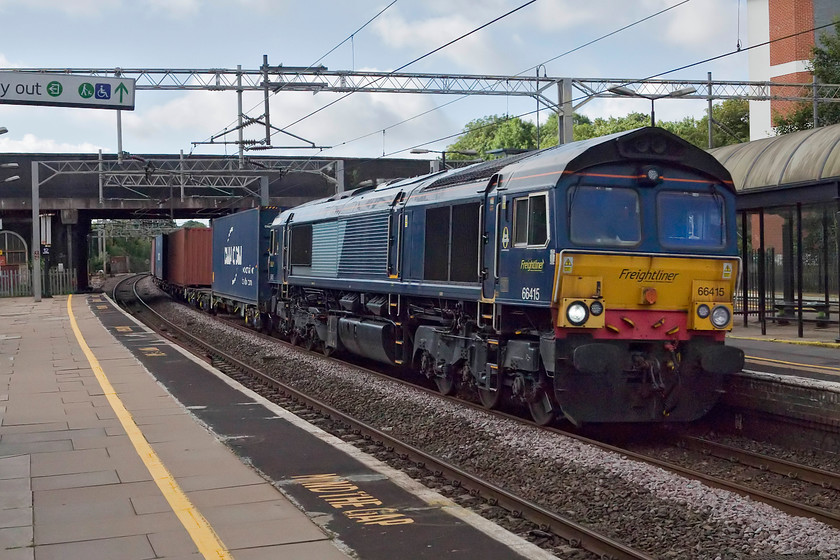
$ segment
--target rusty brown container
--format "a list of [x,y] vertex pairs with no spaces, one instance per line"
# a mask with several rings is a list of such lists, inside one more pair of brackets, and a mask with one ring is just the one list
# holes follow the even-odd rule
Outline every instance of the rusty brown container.
[[169,233],[166,245],[167,259],[164,269],[167,281],[171,284],[182,286],[210,286],[212,282],[212,228],[183,228]]

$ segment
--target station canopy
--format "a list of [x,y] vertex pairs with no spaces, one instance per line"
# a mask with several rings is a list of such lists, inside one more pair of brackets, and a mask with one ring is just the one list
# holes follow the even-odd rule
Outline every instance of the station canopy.
[[837,124],[709,150],[731,173],[739,197],[749,204],[738,204],[742,209],[791,204],[798,202],[833,202],[838,193],[837,186],[840,175],[840,124]]

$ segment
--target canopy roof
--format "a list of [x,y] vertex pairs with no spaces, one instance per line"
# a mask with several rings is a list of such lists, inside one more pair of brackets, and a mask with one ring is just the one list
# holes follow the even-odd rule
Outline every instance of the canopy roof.
[[732,175],[736,189],[739,194],[749,194],[756,191],[826,182],[828,180],[840,178],[840,124],[839,124],[713,149],[708,151],[723,164]]

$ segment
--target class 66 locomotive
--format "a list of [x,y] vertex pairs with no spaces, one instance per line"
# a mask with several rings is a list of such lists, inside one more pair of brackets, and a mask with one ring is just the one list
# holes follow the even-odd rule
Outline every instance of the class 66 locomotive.
[[714,157],[660,128],[644,128],[410,179],[353,190],[284,211],[272,221],[268,262],[270,297],[259,305],[261,324],[307,346],[329,353],[341,351],[412,369],[434,381],[442,393],[472,395],[486,407],[515,406],[527,409],[539,425],[564,417],[575,424],[614,422],[687,422],[703,417],[720,397],[724,375],[742,370],[744,353],[724,342],[733,322],[733,297],[739,273],[734,189],[730,175]]

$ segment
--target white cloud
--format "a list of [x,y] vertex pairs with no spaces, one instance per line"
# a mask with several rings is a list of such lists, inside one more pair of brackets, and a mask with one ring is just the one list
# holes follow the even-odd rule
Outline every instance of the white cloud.
[[[290,128],[289,131],[318,145],[335,147],[319,155],[329,155],[353,157],[374,157],[409,148],[419,143],[429,141],[458,130],[464,123],[450,121],[442,112],[436,111],[392,128],[386,128],[408,118],[429,111],[440,101],[427,96],[398,94],[355,94]],[[314,96],[302,93],[288,93],[275,97],[272,106],[272,123],[281,128],[336,98],[335,94],[321,94]],[[298,141],[277,133],[272,139],[273,144],[300,145]],[[262,132],[252,128],[247,129],[250,134],[259,136]],[[403,157],[408,153],[402,153],[397,157]],[[442,143],[450,144],[451,140]],[[370,134],[364,138],[355,139]]]
[[23,153],[94,153],[103,148],[92,143],[73,144],[61,142],[48,138],[40,138],[32,134],[25,134],[22,139],[0,138],[0,152]]
[[172,16],[176,17],[188,16],[197,14],[200,10],[200,0],[146,0],[153,11],[168,13]]
[[[605,20],[603,15],[609,13],[608,21],[615,22],[619,12],[624,11],[612,3],[606,7],[603,1],[594,2],[590,0],[585,4],[568,0],[550,2],[538,2],[533,8],[537,13],[530,19],[539,29],[549,31],[560,31],[572,29],[583,25],[592,24],[592,30],[601,29]],[[627,3],[628,7],[634,3]]]
[[0,12],[20,7],[33,11],[61,13],[78,19],[95,16],[117,9],[122,5],[123,0],[75,0],[71,1],[63,0],[4,0],[0,5]]
[[20,67],[20,65],[12,62],[2,53],[0,53],[0,68],[13,68]]
[[[692,50],[716,54],[735,49],[737,41],[737,21],[740,4],[726,0],[705,0],[701,2],[690,2],[665,14],[663,30],[663,37],[671,43]],[[743,43],[746,43],[746,19],[742,17],[741,28]],[[660,0],[654,3],[671,5],[673,0],[666,2]]]

